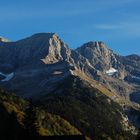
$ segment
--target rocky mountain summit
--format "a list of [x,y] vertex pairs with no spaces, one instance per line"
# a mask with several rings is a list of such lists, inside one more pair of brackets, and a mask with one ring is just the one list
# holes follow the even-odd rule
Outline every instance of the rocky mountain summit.
[[77,49],[76,48],[77,52],[78,52],[89,60],[92,65],[98,70],[104,72],[105,72],[111,68],[112,67],[116,68],[117,70],[118,65],[117,58],[116,60],[117,55],[113,53],[113,51],[108,48],[103,42],[98,42],[98,41],[96,42],[89,42],[85,44]]
[[102,42],[89,42],[76,49],[77,53],[78,52],[83,56],[88,59],[88,60],[90,63],[94,68],[102,73],[101,80],[105,81],[106,85],[113,91],[113,90],[119,94],[119,93],[124,96],[127,97],[127,94],[132,92],[137,88],[139,88],[139,84],[140,64],[139,66],[140,61],[140,57],[136,55],[124,56],[119,55],[115,53],[110,49]]
[[[0,42],[0,71],[4,81],[1,80],[0,84],[3,86],[8,88],[13,91],[17,90],[21,95],[25,96],[34,96],[39,95],[40,97],[40,92],[46,90],[53,90],[51,86],[59,81],[72,74],[76,75],[83,74],[103,84],[107,89],[124,97],[129,99],[129,94],[140,90],[139,86],[140,78],[140,56],[134,55],[124,57],[119,55],[115,53],[110,49],[101,41],[91,42],[86,43],[77,49],[75,50],[70,49],[67,44],[60,39],[57,34],[53,33],[38,33],[27,38],[14,42]],[[21,92],[26,92],[27,95],[25,95]],[[48,85],[48,89],[45,86],[49,84],[50,88]],[[4,80],[7,76],[8,80]],[[21,82],[25,80],[27,82]],[[37,88],[31,88],[35,86]],[[27,84],[25,87],[25,83]],[[33,94],[31,93],[36,92]]]
[[[133,109],[137,111],[140,109],[139,99],[140,85],[140,56],[136,55],[124,56],[115,53],[105,45],[107,44],[100,41],[91,41],[74,50],[68,47],[66,43],[59,38],[57,34],[53,33],[38,33],[21,40],[13,42],[8,42],[1,39],[0,42],[0,87],[1,87],[11,92],[15,92],[19,96],[24,98],[31,99],[44,109],[53,114],[57,114],[66,119],[74,126],[84,134],[90,138],[94,137],[97,139],[108,138],[117,139],[123,135],[124,135],[128,138],[128,133],[134,135],[138,134],[136,128],[129,122],[127,117],[125,114],[125,110],[127,110],[127,114],[131,118],[135,118],[135,122],[138,122],[138,116],[134,116],[130,115],[129,109]],[[114,125],[113,123],[116,119],[118,115],[118,126]],[[105,114],[106,118],[104,123],[103,124],[102,114]],[[111,124],[111,127],[105,128],[107,123]],[[90,111],[92,115],[86,116]],[[106,119],[112,117],[111,121]],[[113,127],[114,132],[110,132]],[[73,113],[73,117],[69,115]],[[101,128],[103,133],[105,134],[101,134]],[[118,132],[118,135],[113,135]],[[93,135],[95,131],[96,136]],[[92,109],[96,107],[96,110]],[[79,119],[81,115],[82,119]],[[133,119],[130,120],[133,122]],[[75,113],[79,112],[79,114]]]
[[[1,81],[2,86],[6,86],[11,90],[18,90],[20,95],[21,93],[26,91],[26,95],[30,97],[29,93],[27,92],[33,93],[32,89],[36,90],[34,92],[40,95],[40,89],[44,91],[45,85],[46,86],[48,82],[50,86],[58,81],[62,79],[68,75],[73,73],[72,70],[78,70],[83,71],[88,70],[88,69],[94,73],[96,70],[90,65],[89,61],[78,53],[73,50],[70,49],[56,34],[52,33],[39,33],[25,39],[16,42],[12,42],[8,43],[4,42],[0,43],[1,48],[0,55],[0,69],[2,74],[1,75],[14,73],[13,74],[13,78],[6,82]],[[36,94],[31,95],[36,97]],[[26,83],[27,85],[28,86],[23,85]],[[19,91],[18,89],[23,89]],[[23,80],[26,81],[26,82],[23,82]],[[33,87],[37,87],[35,88],[31,88]],[[48,88],[51,90],[49,86]]]

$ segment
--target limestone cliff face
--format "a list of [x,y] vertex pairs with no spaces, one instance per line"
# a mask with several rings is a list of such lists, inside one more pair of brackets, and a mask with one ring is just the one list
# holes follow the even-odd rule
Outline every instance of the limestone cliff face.
[[49,92],[53,90],[55,86],[54,86],[59,80],[59,82],[66,77],[71,74],[75,71],[75,70],[89,73],[94,73],[97,71],[90,65],[89,61],[77,52],[69,48],[68,45],[63,42],[56,34],[52,33],[39,33],[27,38],[14,42],[1,42],[0,45],[1,46],[0,51],[0,72],[5,75],[8,75],[12,73],[12,78],[5,82],[4,83],[1,79],[0,84],[5,87],[9,87],[10,90],[18,90],[19,94],[26,97],[41,95],[41,91],[42,93],[44,91]]
[[[57,34],[53,33],[39,33],[31,36],[27,38],[14,42],[8,42],[0,41],[0,71],[2,74],[0,75],[1,79],[6,78],[2,76],[5,75],[7,76],[12,74],[12,78],[8,78],[9,80],[5,82],[0,81],[3,86],[8,87],[12,90],[18,90],[18,92],[24,96],[23,93],[27,93],[29,97],[28,91],[32,97],[32,93],[39,94],[43,91],[50,91],[54,89],[54,84],[71,74],[74,74],[74,71],[76,71],[86,75],[95,80],[103,84],[110,90],[127,97],[129,93],[136,88],[131,84],[136,84],[139,90],[140,76],[140,68],[139,66],[140,60],[139,56],[133,55],[125,57],[119,55],[115,53],[110,49],[104,43],[100,41],[93,42],[89,42],[83,45],[79,48],[75,50],[70,49],[66,43],[59,38]],[[22,91],[22,93],[19,92]]]
[[117,56],[117,55],[113,53],[113,51],[108,48],[103,42],[99,42],[98,41],[94,42],[89,42],[85,44],[76,50],[77,51],[82,55],[88,59],[93,66],[97,69],[101,71],[103,71],[107,70],[111,67],[117,68],[117,64],[119,63],[116,58]]
[[82,56],[77,52],[74,52],[76,51],[70,49],[56,34],[52,33],[39,33],[32,36],[16,42],[4,43],[0,43],[1,48],[0,55],[0,59],[1,65],[5,66],[10,65],[16,69],[16,67],[22,67],[33,66],[41,64],[54,64],[60,62],[67,62],[82,69],[82,64],[84,67],[84,63],[89,64],[88,60]]
[[140,70],[139,72],[140,67],[139,66],[140,60],[139,56],[135,55],[127,56],[122,56],[115,53],[104,44],[106,43],[95,41],[97,42],[89,42],[83,45],[77,49],[75,50],[79,53],[84,57],[87,58],[91,65],[97,70],[101,73],[99,78],[100,79],[96,79],[96,76],[94,77],[97,81],[98,80],[106,84],[106,85],[110,90],[118,93],[119,94],[126,96],[130,91],[131,93],[133,88],[132,83],[133,83],[137,84],[139,88],[139,86],[140,80],[139,82],[140,76]]
[[[54,33],[39,33],[15,42],[8,42],[3,39],[0,40],[0,86],[11,91],[24,98],[31,98],[36,100],[40,100],[45,105],[45,109],[48,105],[49,112],[54,111],[55,114],[65,115],[64,118],[70,119],[70,121],[76,120],[76,125],[79,124],[80,128],[83,132],[87,132],[82,128],[86,127],[88,133],[93,131],[93,136],[98,134],[100,138],[100,131],[109,138],[108,136],[116,134],[120,130],[120,135],[124,131],[129,131],[135,135],[135,128],[128,124],[128,120],[120,106],[120,105],[139,108],[139,104],[130,102],[131,99],[136,102],[139,98],[140,84],[140,56],[134,55],[126,56],[121,56],[115,53],[102,42],[89,42],[83,45],[79,48],[75,50],[70,49],[67,44],[63,41]],[[106,130],[106,124],[114,124],[109,126]],[[117,123],[114,125],[115,120]],[[129,96],[133,92],[135,93]],[[74,115],[75,119],[72,119]]]

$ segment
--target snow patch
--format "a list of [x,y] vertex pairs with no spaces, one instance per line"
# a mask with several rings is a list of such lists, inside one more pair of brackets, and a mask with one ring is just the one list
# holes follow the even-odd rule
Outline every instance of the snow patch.
[[13,72],[9,74],[5,74],[1,72],[0,73],[1,75],[5,77],[3,80],[0,80],[3,82],[11,80],[14,76],[14,72]]
[[140,80],[140,77],[136,76],[132,76],[132,78]]
[[111,76],[115,73],[119,71],[113,68],[110,68],[107,72],[106,70],[106,75],[107,73],[110,77]]
[[69,70],[71,75],[74,75],[74,72],[71,70]]

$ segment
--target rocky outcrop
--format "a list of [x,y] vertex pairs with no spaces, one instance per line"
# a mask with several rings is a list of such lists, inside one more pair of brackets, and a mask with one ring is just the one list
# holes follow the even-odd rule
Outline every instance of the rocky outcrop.
[[8,87],[8,89],[19,92],[23,97],[40,96],[45,91],[46,93],[51,91],[54,90],[56,84],[64,78],[69,75],[70,75],[74,73],[71,71],[77,70],[89,73],[94,73],[97,71],[90,65],[89,61],[77,52],[73,50],[70,49],[56,34],[52,33],[37,33],[39,34],[32,35],[32,36],[16,42],[10,42],[6,43],[6,42],[0,44],[2,46],[0,50],[0,72],[5,74],[14,73],[13,77],[5,81],[1,80],[0,85],[5,86],[3,87]]
[[[136,55],[125,56],[121,56],[115,53],[105,45],[106,44],[100,41],[95,41],[97,42],[89,42],[83,45],[77,49],[75,50],[79,53],[84,57],[87,58],[91,65],[97,70],[101,72],[100,76],[99,81],[105,83],[105,84],[110,90],[128,98],[129,98],[129,95],[127,95],[133,91],[135,87],[131,84],[133,83],[138,84],[136,85],[140,88],[139,83],[140,85],[140,70],[139,72],[140,66],[140,57]],[[94,77],[97,81],[98,79],[97,80],[95,75]]]
[[[140,80],[140,57],[135,55],[127,56],[126,57],[118,55],[111,50],[102,42],[90,42],[75,50],[70,49],[67,44],[60,39],[55,33],[39,33],[15,42],[10,42],[0,41],[0,87],[4,87],[4,88],[14,92],[21,97],[28,98],[39,101],[38,103],[44,108],[55,114],[58,114],[69,120],[70,124],[76,125],[78,129],[82,131],[83,133],[96,139],[117,139],[122,136],[126,139],[134,139],[130,137],[130,133],[135,137],[137,131],[128,122],[128,118],[125,116],[121,106],[126,107],[138,107],[136,105],[129,101],[129,93],[133,92],[137,93],[140,89],[139,78]],[[115,125],[114,122],[118,122]]]
[[[17,91],[20,94],[27,97],[41,95],[45,91],[46,93],[54,90],[55,85],[60,81],[69,75],[73,75],[76,73],[73,71],[86,75],[102,84],[111,91],[116,93],[129,99],[129,93],[134,92],[133,90],[139,89],[140,77],[139,65],[140,61],[139,56],[133,55],[125,57],[119,55],[115,53],[110,49],[104,43],[100,41],[93,42],[89,42],[83,45],[79,48],[75,50],[70,49],[67,44],[60,39],[57,34],[53,33],[38,33],[27,38],[14,42],[0,42],[0,72],[6,75],[13,73],[15,74],[7,81],[2,81],[4,77],[0,74],[1,78],[0,85],[7,87],[11,90]],[[137,84],[136,88],[133,84]]]
[[107,47],[106,46],[103,42],[89,42],[85,44],[76,50],[77,51],[82,55],[87,58],[92,65],[98,70],[105,72],[107,70],[111,68],[109,67],[113,67],[117,69],[117,62],[118,64],[116,57],[117,55],[113,53],[114,52]]

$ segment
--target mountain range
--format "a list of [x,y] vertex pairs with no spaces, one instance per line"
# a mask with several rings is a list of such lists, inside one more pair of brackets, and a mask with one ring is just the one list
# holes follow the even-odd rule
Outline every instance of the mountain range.
[[[9,114],[13,111],[16,115],[17,123],[22,124],[21,128],[25,126],[24,117],[25,116],[20,114],[27,114],[26,109],[32,105],[36,114],[49,114],[50,120],[36,118],[34,123],[39,123],[39,129],[35,132],[40,135],[61,135],[65,134],[69,135],[78,134],[82,134],[86,136],[86,139],[103,140],[135,140],[137,136],[140,125],[140,56],[136,55],[122,56],[109,49],[105,43],[101,41],[91,41],[84,44],[80,47],[76,49],[71,49],[64,41],[60,39],[58,35],[54,33],[37,33],[27,38],[14,42],[8,40],[0,37],[0,86],[6,95],[1,92],[1,104]],[[18,97],[14,100],[11,93],[15,93]],[[58,129],[54,130],[53,124],[59,125]],[[15,110],[9,111],[9,108],[19,108]],[[51,118],[57,118],[52,122]],[[22,119],[18,118],[19,113]],[[5,106],[5,102],[10,105]],[[20,107],[21,102],[25,102]],[[32,118],[28,118],[29,121]]]

